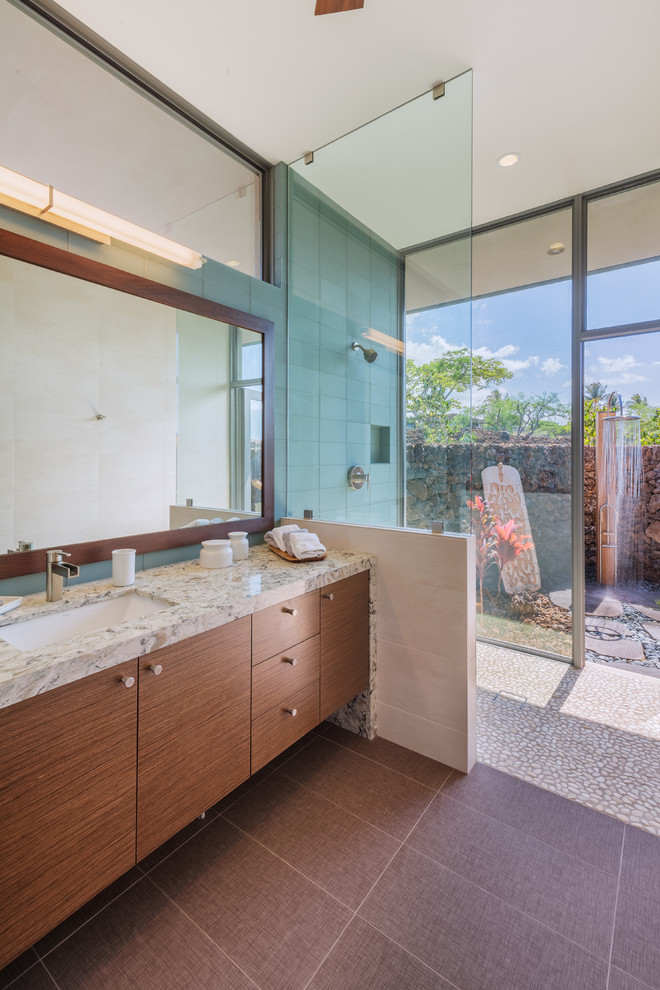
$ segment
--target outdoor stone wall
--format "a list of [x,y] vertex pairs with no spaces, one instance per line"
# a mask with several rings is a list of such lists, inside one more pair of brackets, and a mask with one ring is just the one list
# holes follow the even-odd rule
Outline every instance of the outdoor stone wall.
[[[501,462],[516,467],[520,474],[529,514],[531,535],[535,543],[543,591],[571,587],[570,501],[571,485],[571,450],[568,441],[533,442],[524,439],[470,444],[423,444],[414,434],[407,445],[407,525],[426,529],[433,519],[442,519],[449,531],[467,531],[469,527],[469,510],[465,503],[470,497],[470,479],[474,481],[473,493],[482,494],[481,471],[486,467]],[[639,517],[638,532],[642,549],[642,578],[655,582],[660,581],[660,446],[643,447],[643,502],[646,512]],[[585,546],[587,567],[595,567],[596,553],[595,524],[595,458],[593,446],[585,449]]]

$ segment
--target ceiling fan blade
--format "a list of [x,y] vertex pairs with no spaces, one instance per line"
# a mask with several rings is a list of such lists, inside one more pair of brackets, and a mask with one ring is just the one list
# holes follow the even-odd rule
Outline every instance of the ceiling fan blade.
[[315,15],[319,15],[339,12],[363,8],[364,4],[364,0],[316,0],[316,4]]

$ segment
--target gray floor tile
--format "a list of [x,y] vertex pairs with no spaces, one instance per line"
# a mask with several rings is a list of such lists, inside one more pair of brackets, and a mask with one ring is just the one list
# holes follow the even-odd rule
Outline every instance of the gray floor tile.
[[619,872],[624,826],[621,822],[522,780],[478,763],[467,776],[454,771],[442,789],[445,794],[486,813],[615,875]]
[[193,840],[182,847],[149,874],[150,878],[264,990],[302,990],[351,918],[350,911],[275,855],[219,817]]
[[378,738],[370,740],[332,724],[324,734],[325,738],[405,775],[410,777],[418,782],[434,789],[441,787],[452,772],[450,767],[384,739]]
[[660,838],[633,826],[626,824],[621,870],[621,878],[626,882],[632,885],[651,892],[660,890]]
[[359,912],[363,918],[462,990],[578,990],[606,990],[607,963],[482,889],[409,848],[403,847]]
[[617,878],[490,816],[439,793],[407,841],[408,845],[499,897],[603,958],[608,958],[613,928]]
[[621,882],[619,892],[611,964],[639,980],[655,990],[660,990],[660,891],[650,892]]
[[355,918],[342,936],[310,984],[309,990],[391,990],[454,990],[445,980],[361,919]]
[[254,985],[203,932],[154,886],[148,878],[144,878],[44,959],[44,963],[60,990],[186,990],[255,990]]
[[399,847],[399,841],[346,811],[280,773],[275,772],[225,812],[224,817],[274,852],[341,901],[354,909],[360,904]]
[[416,823],[434,795],[434,791],[411,779],[328,741],[324,735],[316,739],[281,768],[281,772],[315,791],[324,797],[399,839],[403,839]]
[[0,971],[0,990],[4,990],[13,983],[24,973],[38,962],[38,956],[34,949],[30,948],[29,950],[23,953],[11,963]]

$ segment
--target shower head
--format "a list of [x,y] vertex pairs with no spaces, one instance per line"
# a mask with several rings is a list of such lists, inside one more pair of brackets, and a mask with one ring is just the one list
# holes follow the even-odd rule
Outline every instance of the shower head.
[[364,358],[367,363],[373,363],[377,359],[378,355],[377,351],[373,349],[368,349],[355,340],[351,343],[351,347],[354,351],[361,350],[363,353]]

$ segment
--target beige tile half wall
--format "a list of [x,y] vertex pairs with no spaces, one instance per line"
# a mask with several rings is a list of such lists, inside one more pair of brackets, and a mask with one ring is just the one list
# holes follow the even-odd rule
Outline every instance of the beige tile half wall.
[[327,547],[372,554],[377,557],[376,621],[377,637],[376,709],[378,735],[467,773],[476,760],[476,648],[475,625],[475,553],[473,536],[437,535],[427,531],[377,527],[312,520],[286,519],[315,532]]

